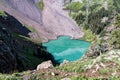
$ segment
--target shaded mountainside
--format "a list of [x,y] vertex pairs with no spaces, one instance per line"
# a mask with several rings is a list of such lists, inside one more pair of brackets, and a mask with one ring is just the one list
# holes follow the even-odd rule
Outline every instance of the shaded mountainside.
[[[83,36],[83,32],[79,29],[75,22],[68,16],[67,12],[65,12],[62,8],[63,3],[59,1],[55,0],[43,0],[44,8],[43,10],[40,10],[37,5],[39,2],[39,0],[16,0],[18,1],[14,0],[0,0],[1,4],[0,2],[0,9],[4,10],[8,13],[15,17],[23,23],[23,25],[27,24],[28,25],[36,31],[31,33],[33,34],[28,34],[32,37],[30,38],[35,38],[33,39],[39,41],[39,42],[44,40],[45,41],[51,39],[55,39],[59,36],[62,35],[66,35],[70,36],[74,38],[81,38]],[[41,41],[39,38],[39,37],[43,39]]]
[[[30,69],[34,69],[38,64],[45,60],[51,59],[53,63],[54,60],[52,56],[48,53],[47,54],[46,49],[41,46],[34,43],[33,42],[39,43],[43,41],[47,41],[50,39],[56,39],[58,36],[65,35],[71,36],[73,38],[81,38],[83,35],[83,33],[72,19],[68,16],[67,12],[63,11],[62,9],[62,5],[63,3],[56,0],[44,0],[44,8],[45,9],[41,10],[40,9],[37,4],[38,4],[39,0],[0,0],[0,72],[3,73],[11,73],[15,71],[21,71]],[[4,12],[5,10],[5,14]]]
[[47,54],[46,49],[41,46],[36,44],[32,42],[31,41],[28,34],[30,32],[32,32],[26,28],[17,20],[12,16],[8,14],[1,11],[0,14],[0,72],[3,73],[11,73],[15,71],[21,71],[25,70],[32,69],[36,68],[37,65],[43,61],[46,60],[50,59],[53,60],[52,56],[48,53]]

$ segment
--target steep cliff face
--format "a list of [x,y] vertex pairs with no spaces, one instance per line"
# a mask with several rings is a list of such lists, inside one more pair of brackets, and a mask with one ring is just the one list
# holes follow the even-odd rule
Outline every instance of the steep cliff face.
[[5,4],[6,3],[12,8],[19,12],[25,16],[33,20],[38,23],[42,24],[42,17],[41,19],[42,15],[41,10],[37,8],[38,7],[34,4],[36,4],[34,0],[5,0]]
[[70,17],[69,19],[68,13],[61,8],[63,8],[63,4],[62,0],[44,0],[45,7],[42,13],[43,13],[43,19],[44,27],[49,31],[56,36],[61,35],[68,35],[73,37],[74,38],[79,38],[83,36],[83,34],[75,23]]
[[[30,31],[26,28],[18,21],[15,18],[8,14],[3,13],[5,12],[0,11],[0,73],[11,73],[15,71],[21,71],[31,69],[37,68],[35,67],[40,63],[42,62],[40,61],[51,59],[53,62],[53,60],[52,56],[48,53],[46,52],[45,48],[30,41],[28,37],[28,33],[32,32]],[[23,36],[25,37],[22,37]]]
[[[0,2],[0,9],[4,10],[8,13],[15,17],[16,18],[21,22],[24,24],[26,24],[30,26],[35,29],[35,32],[34,31],[32,36],[31,34],[30,36],[33,37],[33,35],[35,40],[36,38],[39,42],[39,38],[41,38],[41,37],[46,41],[50,39],[55,39],[59,36],[64,35],[72,36],[74,38],[81,38],[83,36],[83,32],[79,29],[75,22],[70,18],[69,17],[67,13],[67,12],[62,9],[63,5],[63,0],[43,0],[44,5],[44,9],[42,10],[39,9],[37,5],[37,3],[40,1],[38,0],[0,0],[1,4]],[[35,36],[34,37],[34,33],[37,35]]]
[[[1,16],[0,19],[0,73],[10,73],[14,71],[15,70],[20,69],[18,70],[24,69],[25,65],[24,67],[24,64],[21,62],[24,61],[25,58],[22,58],[22,57],[24,55],[20,54],[21,53],[20,49],[21,48],[17,46],[16,43],[17,40],[12,37],[8,30],[4,27],[3,28],[3,24],[1,24],[2,20],[1,22]],[[19,59],[21,58],[22,60]]]

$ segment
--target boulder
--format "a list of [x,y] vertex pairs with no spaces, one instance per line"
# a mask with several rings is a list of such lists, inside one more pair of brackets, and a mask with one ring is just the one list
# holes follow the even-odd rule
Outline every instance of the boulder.
[[72,79],[65,77],[67,78],[63,78],[60,80],[70,80]]
[[48,60],[48,61],[43,62],[37,66],[37,70],[45,69],[50,68],[54,67],[53,66],[52,62],[50,61],[52,60]]

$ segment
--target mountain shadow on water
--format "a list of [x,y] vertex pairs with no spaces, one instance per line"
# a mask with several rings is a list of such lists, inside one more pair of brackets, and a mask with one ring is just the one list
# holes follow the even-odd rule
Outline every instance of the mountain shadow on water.
[[[53,56],[52,54],[47,51],[46,47],[42,46],[38,46],[37,51],[38,54],[35,54],[33,55],[39,58],[44,58],[46,60],[51,60],[54,66],[61,64],[58,62],[60,61],[56,61]],[[41,47],[42,47],[42,48],[41,49]]]

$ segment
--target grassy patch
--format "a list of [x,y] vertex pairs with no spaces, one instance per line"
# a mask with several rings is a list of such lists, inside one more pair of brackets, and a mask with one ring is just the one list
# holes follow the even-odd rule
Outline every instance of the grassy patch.
[[84,76],[81,76],[77,77],[71,77],[71,80],[86,80],[88,79]]
[[94,41],[96,37],[95,38],[95,34],[93,34],[91,30],[84,30],[84,34],[85,33],[83,38],[82,39],[89,42],[93,42]]
[[116,60],[113,61],[120,66],[120,62],[117,58]]
[[113,76],[109,77],[109,80],[120,80],[120,77],[118,76]]
[[94,62],[92,60],[88,61],[87,60],[87,59],[78,61],[74,62],[71,62],[65,65],[56,67],[56,69],[57,69],[67,72],[85,72],[87,69],[87,65],[90,65]]
[[101,74],[107,74],[112,70],[109,68],[105,68],[103,69],[102,69],[98,72]]
[[23,80],[23,75],[31,73],[28,71],[26,71],[24,72],[11,74],[0,74],[0,80]]
[[0,16],[5,17],[7,16],[5,12],[1,10],[0,11]]
[[66,8],[66,9],[71,10],[75,12],[77,12],[82,8],[84,4],[79,2],[73,2],[69,4],[68,4]]
[[12,35],[14,38],[21,39],[26,41],[30,41],[30,38],[16,33],[12,33]]
[[115,49],[120,49],[120,28],[117,29],[112,31],[112,33],[110,41],[111,45],[113,45]]
[[103,57],[101,57],[100,62],[106,62],[107,60]]
[[42,0],[38,2],[37,5],[40,10],[43,10],[44,8],[44,4]]
[[36,32],[36,31],[33,27],[26,24],[24,24],[25,27],[32,32]]

